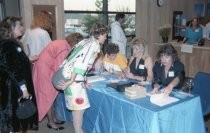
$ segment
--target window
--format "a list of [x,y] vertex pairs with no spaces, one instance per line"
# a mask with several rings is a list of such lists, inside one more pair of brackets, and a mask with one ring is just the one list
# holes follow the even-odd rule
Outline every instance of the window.
[[[93,23],[97,22],[101,22],[110,26],[111,24],[115,19],[115,14],[120,12],[125,14],[126,16],[126,21],[124,25],[123,25],[126,36],[135,36],[135,1],[137,0],[127,0],[122,2],[122,0],[76,0],[78,1],[72,0],[64,0],[64,8],[65,12],[64,13],[65,31],[65,35],[68,35],[69,33],[76,32],[74,31],[81,33],[84,37],[88,37],[89,31]],[[110,38],[110,34],[109,32],[109,36]]]
[[5,15],[5,11],[4,0],[0,0],[0,21],[2,21],[4,19]]

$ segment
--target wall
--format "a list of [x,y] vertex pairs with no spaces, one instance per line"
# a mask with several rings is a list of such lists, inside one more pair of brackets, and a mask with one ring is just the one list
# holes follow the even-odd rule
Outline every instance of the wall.
[[6,14],[4,15],[9,16],[20,16],[19,4],[19,0],[5,0],[5,4]]
[[[157,51],[156,50],[154,44],[156,42],[162,42],[161,38],[158,33],[158,27],[159,27],[167,23],[172,24],[173,18],[173,11],[183,11],[185,15],[189,17],[193,17],[193,13],[194,3],[199,2],[208,2],[208,0],[164,0],[165,4],[161,7],[157,7],[157,0],[136,0],[136,36],[140,36],[146,39],[148,43],[149,51],[150,54],[154,57]],[[171,41],[171,37],[170,35],[169,41]]]

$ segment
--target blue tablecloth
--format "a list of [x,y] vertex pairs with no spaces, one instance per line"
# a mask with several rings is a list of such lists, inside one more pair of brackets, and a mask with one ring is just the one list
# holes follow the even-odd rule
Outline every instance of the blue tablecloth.
[[[155,105],[150,102],[150,98],[148,95],[147,97],[134,100],[131,100],[125,97],[123,93],[118,92],[112,88],[106,86],[108,79],[107,80],[93,83],[93,88],[87,91],[90,101],[91,107],[86,110],[84,115],[83,128],[85,132],[90,133],[205,133],[205,127],[201,109],[200,98],[199,96],[187,97],[179,100],[178,102],[161,107]],[[107,78],[111,78],[109,77],[105,76]]]

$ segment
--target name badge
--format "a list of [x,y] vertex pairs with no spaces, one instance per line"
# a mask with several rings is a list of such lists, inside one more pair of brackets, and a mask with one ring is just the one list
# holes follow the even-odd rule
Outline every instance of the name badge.
[[169,71],[169,77],[174,77],[174,71]]
[[140,64],[139,67],[139,69],[144,69],[144,65]]
[[199,29],[196,29],[195,32],[199,32]]

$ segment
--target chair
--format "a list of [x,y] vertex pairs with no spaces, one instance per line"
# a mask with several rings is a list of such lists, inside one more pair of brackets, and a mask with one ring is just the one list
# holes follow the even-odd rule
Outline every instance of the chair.
[[193,95],[194,94],[198,94],[200,96],[202,109],[203,115],[204,116],[205,116],[210,113],[210,74],[202,72],[198,72],[195,77],[194,80],[194,86],[192,90]]

